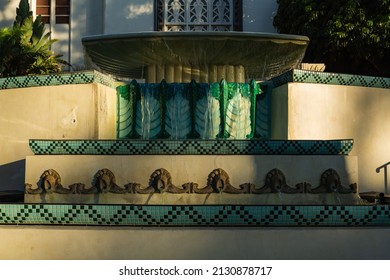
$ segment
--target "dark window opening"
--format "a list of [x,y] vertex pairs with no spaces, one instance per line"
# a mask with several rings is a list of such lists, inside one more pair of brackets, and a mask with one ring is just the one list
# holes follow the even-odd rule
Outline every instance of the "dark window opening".
[[46,24],[50,24],[50,13],[51,9],[50,0],[37,0],[36,5],[36,15],[41,15],[42,19],[42,21]]
[[70,0],[56,0],[56,4],[55,13],[56,24],[69,24],[70,20]]

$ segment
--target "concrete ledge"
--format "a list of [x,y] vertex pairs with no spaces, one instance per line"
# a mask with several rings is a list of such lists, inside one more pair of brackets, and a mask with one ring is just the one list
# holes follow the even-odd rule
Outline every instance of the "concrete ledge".
[[[384,128],[384,124],[389,120],[389,107],[390,101],[389,78],[385,79],[387,85],[383,88],[375,88],[373,84],[375,79],[378,83],[381,78],[371,77],[373,81],[367,81],[366,86],[360,86],[356,84],[350,86],[344,85],[332,85],[330,80],[337,81],[340,76],[328,73],[322,78],[329,80],[329,84],[318,84],[299,82],[296,78],[293,83],[288,83],[273,89],[272,94],[272,128],[271,139],[354,139],[354,145],[351,155],[359,156],[359,189],[363,192],[375,191],[384,192],[383,173],[377,173],[376,169],[389,161],[390,139],[390,132]],[[359,81],[358,77],[350,77],[350,82]],[[322,76],[321,72],[314,75]],[[304,77],[304,71],[301,76]]]
[[[28,144],[30,138],[49,139],[111,139],[116,137],[116,90],[96,82],[88,84],[76,84],[5,89],[0,89],[0,102],[1,106],[0,117],[0,190],[23,190],[24,164],[25,157],[32,154]],[[47,80],[54,82],[54,78]]]

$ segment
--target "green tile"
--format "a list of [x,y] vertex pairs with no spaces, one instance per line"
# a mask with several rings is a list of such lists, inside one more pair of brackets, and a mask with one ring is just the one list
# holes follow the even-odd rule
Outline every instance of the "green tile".
[[153,140],[133,140],[129,139],[125,140],[39,140],[31,139],[29,143],[31,150],[37,155],[205,155],[233,155],[237,154],[244,155],[348,155],[353,147],[353,140],[349,139],[339,140],[252,140]]

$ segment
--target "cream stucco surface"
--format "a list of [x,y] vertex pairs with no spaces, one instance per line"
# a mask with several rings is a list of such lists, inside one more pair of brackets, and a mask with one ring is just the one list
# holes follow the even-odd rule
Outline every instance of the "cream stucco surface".
[[19,4],[19,0],[0,0],[0,8],[1,6],[0,13],[0,28],[8,27],[12,26],[13,23],[15,19],[15,14],[16,8]]
[[284,259],[322,260],[327,259],[347,260],[362,259],[390,259],[390,244],[387,240],[390,233],[389,228],[276,228],[170,228],[94,227],[34,226],[0,226],[0,259],[37,259],[41,260],[56,259],[74,259],[78,260],[89,259],[97,260],[114,259],[149,259],[153,260],[166,259],[214,259],[221,260],[269,259],[273,260]]
[[351,154],[359,157],[359,191],[384,191],[383,173],[377,174],[375,169],[390,160],[390,135],[387,124],[390,120],[390,89],[350,86],[298,83],[290,83],[277,88],[273,92],[272,139],[354,139],[354,147]]
[[25,171],[18,168],[23,168],[23,164],[12,167],[14,163],[25,160],[26,155],[32,154],[28,144],[29,139],[100,139],[116,137],[116,94],[115,90],[99,84],[82,84],[74,85],[53,86],[0,90],[0,102],[1,106],[0,117],[0,189],[23,189],[23,182],[13,182],[15,175],[18,179]]

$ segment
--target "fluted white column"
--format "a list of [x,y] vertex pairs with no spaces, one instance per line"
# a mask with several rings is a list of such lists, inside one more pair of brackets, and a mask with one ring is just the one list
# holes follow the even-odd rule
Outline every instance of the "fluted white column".
[[147,73],[146,82],[149,83],[156,83],[156,65],[149,65],[147,68]]

